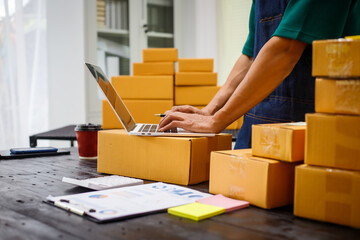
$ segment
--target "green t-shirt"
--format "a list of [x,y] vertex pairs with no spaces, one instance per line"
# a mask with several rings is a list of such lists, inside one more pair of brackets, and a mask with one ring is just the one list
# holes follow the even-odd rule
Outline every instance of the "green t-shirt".
[[[345,36],[360,35],[360,1],[358,0],[290,0],[286,8],[282,19],[273,36],[276,36],[294,39],[310,44],[315,40],[340,38]],[[249,22],[249,34],[243,49],[242,53],[248,56],[253,56],[255,25],[255,15],[254,0],[253,2]]]

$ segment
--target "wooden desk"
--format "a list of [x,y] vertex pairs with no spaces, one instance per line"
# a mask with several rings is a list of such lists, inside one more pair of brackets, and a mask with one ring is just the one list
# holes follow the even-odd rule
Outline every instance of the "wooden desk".
[[[162,213],[135,218],[111,223],[99,224],[49,205],[42,202],[49,194],[55,196],[85,192],[86,189],[61,182],[62,176],[73,177],[91,177],[99,175],[96,170],[96,161],[90,161],[78,160],[77,148],[71,148],[71,155],[17,160],[0,160],[0,189],[1,193],[0,204],[1,211],[0,218],[0,239],[128,239],[275,239],[357,239],[360,235],[360,230],[293,217],[291,206],[272,210],[265,210],[254,207],[230,213],[220,215],[200,222],[196,222]],[[208,191],[208,182],[192,186],[193,189]]]

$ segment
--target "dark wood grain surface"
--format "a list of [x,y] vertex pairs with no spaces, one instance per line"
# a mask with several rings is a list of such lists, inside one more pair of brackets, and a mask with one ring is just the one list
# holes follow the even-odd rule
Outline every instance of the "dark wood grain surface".
[[[360,230],[337,225],[318,222],[292,216],[292,206],[269,210],[252,207],[238,211],[224,214],[198,222],[162,213],[109,223],[99,224],[49,205],[42,201],[49,195],[57,196],[85,192],[90,190],[60,182],[63,176],[77,178],[87,178],[101,175],[96,170],[96,161],[79,160],[76,148],[70,148],[71,155],[13,160],[0,160],[0,211],[0,239],[360,239]],[[204,192],[208,192],[208,183],[203,183],[190,187]]]

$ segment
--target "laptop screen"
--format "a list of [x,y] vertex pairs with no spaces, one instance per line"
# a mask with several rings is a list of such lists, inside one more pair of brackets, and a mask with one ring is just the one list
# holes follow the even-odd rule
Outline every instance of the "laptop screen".
[[108,80],[108,79],[101,69],[100,67],[87,63],[86,64],[86,65],[96,80],[98,84],[104,93],[108,101],[117,115],[121,121],[124,127],[129,132],[134,129],[136,124],[134,120],[120,97],[117,93],[112,85]]

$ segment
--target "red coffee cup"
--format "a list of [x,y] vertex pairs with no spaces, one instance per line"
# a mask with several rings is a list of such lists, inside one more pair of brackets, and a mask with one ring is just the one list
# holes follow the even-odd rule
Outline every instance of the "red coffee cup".
[[101,130],[101,125],[87,124],[80,124],[75,127],[76,136],[78,145],[79,158],[82,159],[96,159],[97,157],[97,141],[98,131]]

